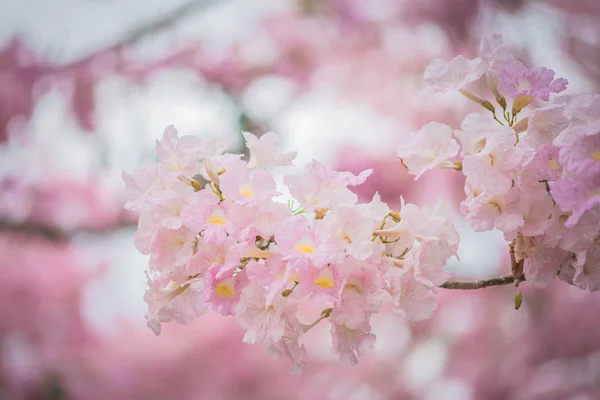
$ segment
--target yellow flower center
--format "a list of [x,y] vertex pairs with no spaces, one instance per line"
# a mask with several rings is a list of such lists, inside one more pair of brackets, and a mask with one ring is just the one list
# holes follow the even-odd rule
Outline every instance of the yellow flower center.
[[242,186],[241,188],[240,186],[239,192],[244,196],[248,198],[250,198],[254,197],[254,192],[252,187],[250,186]]
[[503,211],[503,208],[499,201],[495,200],[490,200],[488,203],[493,207],[500,213]]
[[591,156],[594,161],[596,161],[600,162],[600,149],[598,149],[594,151]]
[[207,220],[207,222],[212,224],[221,226],[225,225],[226,221],[224,214],[221,212],[217,211],[212,214],[211,215]]
[[556,159],[549,159],[548,162],[549,167],[554,171],[560,172],[562,169],[560,165]]
[[298,252],[310,254],[309,253],[314,253],[314,246],[310,243],[306,241],[301,241],[297,243],[296,244],[294,248]]
[[235,297],[235,290],[234,290],[232,282],[228,281],[223,281],[216,285],[215,289],[214,290],[216,295],[222,298],[231,299]]
[[330,289],[334,287],[334,283],[333,276],[330,270],[324,270],[315,278],[314,283],[324,289]]

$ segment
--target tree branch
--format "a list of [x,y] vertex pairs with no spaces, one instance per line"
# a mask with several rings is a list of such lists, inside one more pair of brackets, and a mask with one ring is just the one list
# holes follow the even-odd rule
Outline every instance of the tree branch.
[[191,0],[186,3],[180,5],[169,12],[156,19],[134,28],[130,32],[126,33],[120,41],[101,49],[96,50],[85,56],[68,64],[54,67],[54,69],[62,72],[77,68],[92,61],[100,54],[104,54],[113,52],[134,44],[151,34],[155,34],[172,26],[182,19],[191,15],[197,11],[213,4],[217,0]]
[[[480,280],[468,281],[449,281],[441,285],[440,288],[448,289],[469,290],[475,290],[495,286],[514,284],[515,280],[513,274],[504,276]],[[522,276],[520,281],[525,281],[525,277]]]
[[67,230],[59,228],[55,226],[43,223],[31,222],[15,222],[4,219],[0,219],[0,233],[5,232],[41,237],[53,241],[69,241],[73,236],[86,234],[97,235],[104,235],[114,232],[118,230],[136,226],[136,222],[125,219],[120,219],[111,224],[100,226],[85,226]]

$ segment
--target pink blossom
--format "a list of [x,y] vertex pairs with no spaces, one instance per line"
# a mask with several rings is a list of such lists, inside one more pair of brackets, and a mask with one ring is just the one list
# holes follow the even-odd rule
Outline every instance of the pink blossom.
[[426,67],[423,78],[435,93],[444,93],[450,91],[456,91],[481,78],[485,71],[485,67],[483,61],[479,58],[471,60],[465,58],[461,55],[456,57],[449,62],[441,59],[435,59]]
[[600,250],[595,249],[585,253],[578,253],[576,259],[573,263],[575,268],[575,274],[573,278],[573,284],[585,290],[592,291],[600,290]]
[[[475,142],[470,142],[466,148],[477,152],[463,157],[463,170],[468,184],[494,194],[505,194],[513,184],[513,180],[523,166],[527,165],[533,159],[534,149],[522,142],[515,146],[514,132],[508,127],[497,126],[493,128],[484,129]],[[460,137],[467,139],[468,131],[460,133]],[[469,123],[469,129],[476,128]]]
[[340,325],[332,324],[331,329],[331,333],[333,340],[333,348],[338,359],[338,361],[345,365],[355,365],[361,355],[368,354],[373,348],[376,338],[374,334],[370,333],[371,328],[369,323],[365,322],[360,327],[352,329],[344,325]]
[[175,178],[180,175],[191,177],[199,170],[199,163],[194,159],[198,156],[197,152],[202,146],[200,139],[193,136],[178,137],[178,133],[174,126],[170,126],[165,129],[162,140],[156,140],[156,150],[159,160],[158,169],[167,177]]
[[528,121],[527,138],[528,141],[532,141],[533,145],[544,145],[551,142],[563,132],[570,124],[568,119],[563,115],[564,109],[564,105],[553,103],[541,108],[534,109]]
[[255,238],[257,235],[263,238],[268,239],[274,235],[279,225],[287,218],[293,216],[293,210],[285,204],[276,202],[259,202],[255,204],[247,204],[243,206],[234,202],[229,208],[229,212],[233,216],[234,232],[239,231],[236,237],[240,240]]
[[[148,313],[146,317],[148,325],[157,336],[161,333],[161,324],[168,322],[174,319],[182,324],[189,323],[196,317],[200,316],[204,312],[203,301],[203,282],[198,279],[183,280],[183,276],[180,274],[166,275],[162,276],[157,280],[153,280],[148,274],[148,280],[149,288],[144,296],[144,300],[148,305]],[[172,278],[181,277],[179,282]]]
[[484,62],[488,71],[495,71],[498,65],[504,61],[510,60],[514,59],[514,54],[512,50],[504,44],[501,34],[495,34],[482,38],[479,49],[479,55]]
[[551,144],[540,145],[536,150],[536,153],[531,163],[531,168],[535,169],[537,180],[546,180],[551,181],[559,179],[563,173],[563,168],[559,160],[559,149]]
[[451,273],[444,269],[444,268],[449,257],[447,248],[442,241],[436,240],[430,240],[422,243],[408,252],[405,257],[405,265],[414,269],[414,276],[417,281],[431,287],[439,286],[445,282],[450,278]]
[[285,289],[291,289],[298,280],[298,274],[297,269],[282,261],[281,255],[275,255],[265,261],[261,262],[253,260],[249,261],[245,268],[246,273],[251,283],[267,290],[265,296],[265,307],[270,305],[273,301],[277,301]]
[[366,265],[356,262],[354,268],[345,278],[339,300],[330,317],[333,324],[342,325],[352,329],[357,329],[369,320],[371,314],[379,311],[381,307],[383,299],[383,294],[381,278],[378,270],[375,265],[367,264]]
[[278,138],[276,134],[272,132],[269,132],[257,138],[254,134],[247,132],[243,132],[244,139],[246,140],[246,146],[250,152],[250,158],[248,162],[248,168],[251,169],[272,164],[278,166],[292,165],[292,161],[298,153],[292,152],[284,154],[280,154],[278,148]]
[[329,209],[338,204],[355,204],[357,200],[357,196],[348,189],[348,186],[354,186],[362,184],[368,177],[373,170],[366,170],[357,175],[347,172],[341,172],[333,171],[322,164],[314,160],[306,166],[304,174],[291,176],[290,174],[284,178],[284,182],[288,187],[295,199],[298,200],[307,211],[312,211],[320,209]]
[[410,271],[392,270],[387,275],[386,289],[392,298],[393,310],[402,317],[410,321],[417,321],[429,318],[433,315],[436,305],[435,301],[432,297],[430,290],[428,286],[415,280],[413,275]]
[[141,212],[148,209],[147,201],[147,197],[155,183],[157,171],[155,164],[143,164],[131,175],[123,171],[122,178],[126,185],[126,189],[128,200],[125,205],[126,209],[136,212]]
[[534,286],[545,287],[551,283],[555,278],[561,265],[567,261],[569,257],[569,253],[562,249],[555,247],[545,247],[542,239],[533,238],[533,240],[538,242],[533,250],[526,257],[524,263],[524,271],[528,281],[531,281]]
[[268,354],[275,358],[288,358],[292,361],[291,371],[298,374],[306,365],[305,357],[306,355],[306,350],[302,342],[302,335],[304,332],[304,327],[293,317],[296,311],[294,305],[288,308],[282,316],[285,329],[283,337],[279,340],[265,342],[266,348]]
[[160,228],[153,233],[150,249],[151,252],[150,267],[156,270],[167,270],[174,267],[184,265],[193,257],[193,246],[196,235],[196,233],[186,228],[181,228],[177,230],[173,230],[165,228]]
[[555,101],[559,104],[564,105],[563,115],[567,120],[570,125],[564,129],[554,138],[553,143],[556,146],[562,146],[569,142],[585,136],[589,136],[596,135],[600,130],[600,95],[596,94],[576,94],[578,95],[561,96]]
[[181,213],[181,219],[186,227],[202,233],[203,238],[209,242],[221,242],[226,234],[233,231],[234,222],[229,214],[230,202],[226,201],[222,202],[216,194],[208,190],[202,190],[191,195],[188,203]]
[[169,229],[177,230],[183,226],[183,222],[181,216],[182,211],[186,207],[193,192],[193,188],[190,186],[181,182],[175,182],[169,189],[152,194],[148,200],[152,205],[155,222]]
[[452,137],[452,129],[446,125],[434,122],[425,125],[418,131],[412,132],[404,136],[397,153],[401,161],[407,166],[410,173],[416,176],[416,180],[426,171],[434,168],[443,167],[451,167],[455,166],[447,160],[458,153],[459,147],[455,140]]
[[236,272],[237,264],[214,265],[208,269],[205,278],[205,284],[204,301],[207,307],[225,316],[235,314],[235,308],[240,299],[242,291],[247,283],[247,277],[244,271]]
[[578,140],[576,139],[569,142],[560,148],[559,156],[559,160],[566,170],[573,174],[600,175],[600,130],[596,135],[583,137]]
[[370,257],[377,249],[376,244],[371,241],[373,231],[380,222],[380,213],[377,219],[371,217],[357,212],[356,207],[347,205],[341,205],[328,212],[323,220],[323,251],[327,253],[329,262],[341,263],[347,255],[363,261]]
[[220,186],[224,196],[229,200],[253,203],[261,200],[270,199],[279,193],[275,191],[275,182],[272,176],[267,172],[263,170],[259,170],[250,175],[245,162],[239,161],[230,164],[225,172],[219,178]]
[[467,220],[476,231],[487,231],[495,228],[505,232],[512,232],[523,226],[524,222],[523,214],[526,212],[526,205],[520,197],[520,193],[518,189],[514,188],[508,191],[506,195],[502,195],[487,194],[486,192],[472,193],[461,203],[461,210]]
[[282,340],[285,333],[286,325],[282,315],[285,310],[286,302],[286,298],[280,295],[273,296],[271,301],[267,300],[268,292],[263,286],[252,283],[243,290],[235,312],[238,321],[243,328],[247,329],[243,339],[243,343],[261,343],[266,341],[275,342]]
[[300,215],[288,218],[281,223],[275,230],[275,237],[279,248],[284,256],[284,261],[288,262],[293,266],[299,268],[304,268],[312,264],[324,264],[323,254],[320,246],[322,241],[319,224],[314,224],[310,226],[307,219],[304,216]]
[[499,82],[501,91],[515,100],[521,96],[536,97],[548,101],[551,93],[559,93],[565,90],[568,83],[566,79],[562,78],[554,79],[555,74],[554,71],[546,68],[534,68],[530,69],[526,67],[520,62],[516,60],[505,60],[499,66]]
[[573,212],[565,224],[568,227],[572,227],[587,211],[597,209],[600,205],[600,174],[592,174],[587,176],[581,176],[574,179],[569,177],[564,177],[561,179],[550,183],[550,190],[554,199],[563,211],[568,211]]
[[587,251],[594,246],[594,243],[598,234],[598,227],[600,223],[600,209],[593,209],[583,214],[577,223],[567,226],[565,225],[569,220],[570,212],[561,212],[560,207],[556,206],[552,215],[551,224],[545,234],[545,241],[551,246],[557,246],[571,252],[583,252]]
[[340,291],[343,286],[343,278],[339,270],[335,265],[331,265],[317,266],[309,265],[299,269],[299,280],[300,284],[297,289],[299,294],[309,296],[316,302],[325,305],[331,302],[336,302],[339,298]]

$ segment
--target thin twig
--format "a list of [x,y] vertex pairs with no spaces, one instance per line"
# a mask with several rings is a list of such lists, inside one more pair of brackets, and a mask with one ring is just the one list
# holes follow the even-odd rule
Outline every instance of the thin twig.
[[0,219],[0,233],[7,232],[40,237],[54,241],[67,241],[77,235],[105,235],[119,230],[136,226],[136,222],[125,219],[118,220],[111,224],[96,227],[90,226],[85,226],[67,230],[49,224],[33,222],[15,222],[3,219]]
[[76,60],[65,65],[57,66],[54,69],[62,72],[79,67],[92,61],[100,54],[105,54],[117,51],[127,46],[130,46],[139,42],[146,37],[152,34],[156,34],[174,25],[182,19],[191,15],[197,11],[213,4],[217,0],[191,0],[168,12],[156,19],[140,25],[127,32],[121,40],[104,48],[96,50],[80,59]]
[[[481,289],[493,286],[497,286],[513,284],[515,279],[513,275],[507,275],[505,276],[492,278],[480,280],[468,281],[449,281],[441,285],[440,287],[446,289],[471,290]],[[525,281],[525,277],[521,277],[521,281]]]

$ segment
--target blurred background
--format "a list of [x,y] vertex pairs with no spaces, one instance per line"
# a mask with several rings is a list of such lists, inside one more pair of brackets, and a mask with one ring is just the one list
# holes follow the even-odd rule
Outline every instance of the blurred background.
[[[337,365],[331,355],[327,326],[312,330],[308,338],[309,365],[302,375],[290,375],[286,363],[269,359],[262,347],[241,344],[243,333],[233,319],[208,315],[187,326],[170,324],[158,338],[144,324],[147,259],[132,246],[136,218],[123,210],[124,188],[120,174],[154,158],[154,144],[168,124],[174,124],[182,134],[226,137],[233,152],[243,151],[242,130],[278,133],[285,150],[299,150],[298,166],[314,158],[339,170],[376,169],[372,177],[355,191],[366,201],[377,191],[390,206],[398,207],[400,194],[408,201],[424,204],[443,196],[456,207],[464,195],[459,173],[433,171],[414,183],[393,155],[400,135],[434,119],[456,126],[472,106],[458,96],[426,96],[421,76],[430,58],[474,55],[483,34],[500,33],[527,64],[549,67],[570,80],[569,92],[596,92],[600,83],[600,2],[596,0],[209,0],[0,0],[0,399],[262,399],[568,399],[600,399],[600,296],[557,282],[544,291],[523,284],[524,305],[516,312],[513,305],[514,288],[498,287],[470,293],[443,291],[437,296],[438,308],[433,319],[412,324],[385,312],[372,321],[378,338],[374,353],[352,368]],[[475,234],[459,220],[461,260],[447,266],[460,277],[479,278],[509,273],[506,244],[498,232]]]

